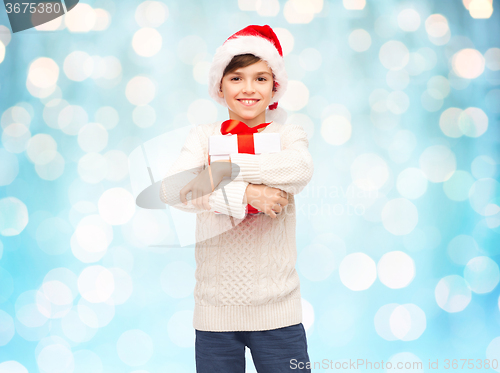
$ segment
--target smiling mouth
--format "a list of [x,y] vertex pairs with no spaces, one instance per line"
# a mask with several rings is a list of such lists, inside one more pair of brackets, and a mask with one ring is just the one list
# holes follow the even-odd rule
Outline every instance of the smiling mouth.
[[261,100],[256,99],[252,99],[248,100],[244,99],[239,99],[237,100],[243,104],[243,105],[248,106],[252,106],[256,104],[256,103],[260,101]]

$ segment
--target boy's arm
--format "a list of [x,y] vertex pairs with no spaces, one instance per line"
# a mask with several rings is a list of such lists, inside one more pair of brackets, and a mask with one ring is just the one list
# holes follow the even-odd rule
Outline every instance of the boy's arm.
[[[209,200],[211,210],[199,209],[194,206],[191,201],[191,193],[188,193],[188,200],[185,206],[180,199],[180,190],[190,181],[202,171],[204,163],[204,154],[203,140],[207,140],[198,127],[191,129],[182,148],[179,156],[169,170],[166,176],[162,181],[160,191],[160,198],[164,203],[183,211],[197,213],[209,211],[213,213],[216,211],[225,214],[238,218],[244,218],[246,213],[246,206],[243,202],[246,189],[249,183],[243,180],[241,174],[238,175],[237,166],[232,173],[231,180],[223,179],[215,191],[211,193]],[[226,204],[226,197],[228,201]]]
[[297,194],[304,189],[311,179],[314,171],[314,167],[312,157],[308,149],[308,141],[307,134],[300,125],[287,125],[281,134],[281,140],[283,144],[283,150],[278,153],[264,154],[259,155],[240,153],[234,153],[230,154],[231,162],[240,166],[231,168],[241,168],[241,173],[244,181],[254,184],[261,184],[280,189],[291,194]]

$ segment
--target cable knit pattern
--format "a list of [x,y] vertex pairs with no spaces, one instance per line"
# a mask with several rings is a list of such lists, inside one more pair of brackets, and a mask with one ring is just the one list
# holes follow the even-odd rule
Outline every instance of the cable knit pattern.
[[[299,278],[295,268],[297,256],[295,235],[296,223],[294,195],[303,190],[312,177],[314,169],[311,155],[308,150],[307,134],[300,126],[271,123],[262,132],[280,134],[282,149],[281,153],[255,155],[234,153],[230,155],[232,162],[240,167],[233,167],[232,180],[224,179],[220,186],[225,186],[213,192],[209,198],[210,211],[195,209],[187,194],[188,204],[183,206],[179,198],[180,189],[208,166],[208,138],[212,135],[220,135],[221,122],[198,126],[190,131],[180,155],[163,180],[160,195],[162,201],[184,211],[197,213],[195,258],[197,267],[195,272],[196,284],[194,291],[195,305],[193,324],[195,329],[209,331],[251,331],[275,329],[303,322]],[[242,202],[248,183],[263,184],[281,189],[289,193],[289,203],[274,220],[264,214],[246,215],[246,205]],[[216,215],[215,210],[224,213]]]

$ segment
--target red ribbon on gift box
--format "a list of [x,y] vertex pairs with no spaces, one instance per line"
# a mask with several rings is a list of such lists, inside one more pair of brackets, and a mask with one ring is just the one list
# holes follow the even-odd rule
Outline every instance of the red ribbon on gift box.
[[[254,143],[254,138],[253,134],[259,132],[258,130],[265,127],[271,123],[262,123],[254,127],[249,127],[243,122],[238,120],[231,119],[224,121],[221,125],[221,135],[232,134],[237,134],[238,153],[255,154]],[[249,214],[256,214],[260,212],[258,210],[249,204],[247,206]],[[208,154],[208,163],[210,166],[210,157]]]

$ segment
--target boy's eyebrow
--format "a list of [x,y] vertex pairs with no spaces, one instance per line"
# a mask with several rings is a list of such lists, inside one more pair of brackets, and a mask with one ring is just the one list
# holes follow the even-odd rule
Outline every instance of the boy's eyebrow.
[[[260,75],[265,74],[272,75],[269,72],[265,71],[260,71],[262,72],[258,72],[254,75]],[[244,75],[240,72],[234,71],[236,72],[231,73],[233,74],[240,75]]]

